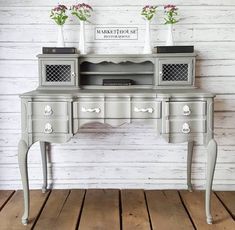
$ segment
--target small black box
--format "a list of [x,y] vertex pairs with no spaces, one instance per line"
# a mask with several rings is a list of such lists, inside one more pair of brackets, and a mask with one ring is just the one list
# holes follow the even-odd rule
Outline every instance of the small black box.
[[194,51],[194,46],[156,46],[155,48],[154,46],[156,53],[193,53]]
[[126,86],[131,85],[133,84],[133,80],[129,79],[103,79],[103,85],[106,86]]
[[74,47],[42,47],[42,53],[45,54],[76,54],[77,52],[76,48]]

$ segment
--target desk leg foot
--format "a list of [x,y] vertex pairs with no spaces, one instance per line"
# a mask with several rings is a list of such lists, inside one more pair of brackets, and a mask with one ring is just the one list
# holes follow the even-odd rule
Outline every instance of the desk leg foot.
[[22,222],[23,224],[27,224],[29,215],[29,189],[28,176],[27,157],[29,148],[27,144],[24,140],[20,140],[18,147],[18,159],[21,176],[23,188],[24,204],[24,213],[22,217]]
[[207,163],[207,172],[206,191],[206,195],[205,200],[206,212],[207,222],[208,224],[212,224],[213,221],[211,213],[211,198],[212,186],[214,174],[216,161],[217,155],[217,144],[215,140],[213,139],[211,139],[208,144]]
[[193,141],[189,141],[188,144],[187,162],[187,186],[189,191],[191,192],[193,191],[191,181],[191,167],[192,163],[193,149]]
[[207,224],[212,224],[213,222],[213,221],[212,217],[207,217]]
[[43,180],[42,193],[46,193],[47,189],[47,150],[46,152],[47,147],[47,143],[45,142],[40,142],[40,146],[41,154],[42,161],[43,175]]
[[28,219],[23,219],[22,217],[22,223],[23,225],[27,225],[28,223]]

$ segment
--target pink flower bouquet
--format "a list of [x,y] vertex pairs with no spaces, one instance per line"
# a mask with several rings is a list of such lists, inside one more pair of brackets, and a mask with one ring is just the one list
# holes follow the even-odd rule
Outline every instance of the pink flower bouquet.
[[60,5],[60,4],[58,5],[51,10],[51,13],[50,17],[57,23],[55,24],[62,25],[63,25],[68,17],[66,14],[67,8],[65,5]]
[[176,16],[179,14],[177,13],[178,7],[177,9],[175,5],[172,5],[168,4],[170,5],[165,5],[164,8],[165,13],[166,17],[167,18],[163,18],[165,19],[165,24],[174,24],[178,22],[179,20],[176,19]]
[[144,16],[145,19],[149,21],[153,18],[156,13],[157,6],[149,5],[145,5],[147,6],[144,6],[142,10],[141,15]]
[[71,11],[72,15],[74,15],[81,21],[88,21],[88,20],[91,16],[91,11],[93,11],[93,9],[90,5],[83,3],[81,4],[74,5],[71,7]]

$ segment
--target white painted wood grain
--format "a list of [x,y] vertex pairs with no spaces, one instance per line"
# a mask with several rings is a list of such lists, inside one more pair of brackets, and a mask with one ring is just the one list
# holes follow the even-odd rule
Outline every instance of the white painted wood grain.
[[[155,5],[157,1],[153,0],[138,0],[134,1],[132,0],[118,1],[102,0],[104,1],[92,0],[88,0],[84,1],[94,6],[134,6],[138,5],[142,6],[146,4],[150,4]],[[174,4],[181,6],[183,5],[190,6],[196,6],[200,5],[205,6],[231,6],[235,5],[234,1],[232,0],[206,0],[208,1],[200,0],[195,1],[193,0],[171,0],[171,3]],[[18,6],[22,7],[29,6],[54,6],[59,3],[58,2],[57,0],[41,0],[37,2],[30,0],[10,0],[6,1],[0,1],[0,6]],[[169,3],[169,1],[167,0],[158,0],[157,5],[164,5]],[[74,4],[74,0],[64,0],[62,4],[70,5]]]
[[[61,145],[53,145],[49,157],[50,182],[54,188],[143,188],[154,189],[186,188],[186,143],[174,145],[168,144],[157,136],[153,128],[142,124],[129,124],[116,128],[112,128],[97,124],[88,124],[68,143]],[[205,0],[192,1],[174,0],[170,3],[179,5],[181,21],[175,27],[175,38],[176,44],[194,44],[198,55],[196,73],[197,77],[196,82],[200,87],[218,94],[215,103],[215,137],[219,145],[218,163],[216,169],[214,184],[214,189],[227,190],[235,189],[235,64],[235,0]],[[18,94],[35,89],[38,83],[38,72],[36,54],[41,53],[41,46],[53,46],[56,41],[56,27],[49,17],[49,10],[59,2],[55,0],[43,0],[39,1],[25,0],[0,1],[0,189],[16,189],[21,188],[17,163],[17,146],[20,136],[20,102]],[[153,45],[163,45],[166,35],[166,28],[162,20],[163,5],[170,2],[163,0],[155,1],[135,0],[104,1],[89,0],[95,11],[91,19],[92,23],[86,26],[87,44],[89,52],[104,53],[142,53],[145,29],[144,22],[140,15],[141,7],[145,4],[159,4],[159,8],[157,16],[151,24]],[[135,41],[94,41],[94,26],[108,26],[135,26],[139,27],[139,38]],[[193,160],[193,183],[195,188],[203,189],[205,184],[205,176],[206,148],[202,146],[195,146]],[[41,188],[42,171],[40,164],[39,146],[37,142],[29,152],[30,172],[30,188]],[[71,17],[65,27],[65,39],[67,46],[78,46],[79,27],[78,21]],[[64,0],[63,3],[70,5],[75,2],[71,0]]]
[[[52,46],[56,43],[10,43],[2,42],[0,45],[0,59],[5,60],[13,59],[14,60],[36,60],[36,54],[41,53],[41,46]],[[219,42],[221,43],[211,41],[213,42],[194,42],[195,50],[197,51],[199,60],[235,60],[235,41],[231,42]],[[140,54],[143,50],[143,43],[138,42],[138,43],[134,42],[128,43],[113,41],[112,44],[104,42],[100,43],[87,43],[88,52],[93,53],[91,52],[104,53],[135,53]],[[192,42],[181,42],[179,41],[175,44],[182,45],[192,45]],[[78,47],[78,43],[67,43],[67,46],[73,46]],[[164,42],[153,42],[153,45],[164,45]]]
[[[227,6],[213,6],[207,7],[203,6],[180,6],[179,13],[181,17],[180,24],[224,24],[222,23],[233,24],[235,21],[235,11],[233,7]],[[129,25],[144,24],[144,21],[140,14],[142,6],[119,6],[115,7],[115,11],[112,6],[96,6],[90,20],[94,24],[110,24]],[[53,21],[49,17],[51,8],[46,6],[45,7],[39,6],[41,7],[25,7],[23,11],[21,7],[1,7],[0,21],[3,24],[10,24],[14,25],[25,24],[53,24]],[[153,20],[153,24],[164,24],[163,13],[163,7],[160,8],[157,15]],[[67,20],[69,24],[79,24],[77,19],[71,16],[69,20]],[[40,10],[40,14],[38,13]]]

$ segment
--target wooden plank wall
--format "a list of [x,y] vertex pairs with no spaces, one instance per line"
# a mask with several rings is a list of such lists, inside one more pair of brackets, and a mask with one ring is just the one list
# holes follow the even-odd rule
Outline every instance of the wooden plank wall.
[[[98,125],[94,126],[88,125],[69,143],[62,145],[53,145],[50,159],[50,178],[53,178],[53,187],[58,188],[69,188],[73,187],[86,188],[94,187],[103,188],[175,188],[179,189],[186,188],[186,145],[168,145],[158,138],[151,127],[140,125],[127,125],[113,129]],[[175,27],[175,39],[178,44],[193,44],[198,53],[198,59],[196,73],[197,77],[196,81],[198,86],[218,94],[215,105],[215,124],[216,136],[219,146],[219,151],[214,184],[215,189],[231,190],[235,188],[235,23],[235,1],[231,0],[186,0],[177,0],[170,3],[176,3],[180,10],[181,21]],[[32,1],[28,0],[0,0],[0,189],[21,188],[19,172],[17,164],[17,146],[20,136],[20,106],[18,94],[34,89],[38,83],[38,78],[36,54],[41,53],[41,46],[54,46],[57,36],[57,28],[49,18],[49,10],[59,1],[53,0]],[[163,24],[163,5],[170,1],[160,0],[156,1],[126,0],[112,1],[106,0],[100,1],[92,0],[88,1],[94,8],[94,13],[91,19],[92,24],[86,26],[87,36],[87,44],[90,52],[105,53],[141,53],[143,47],[145,23],[140,16],[140,8],[147,3],[160,5],[157,16],[152,24],[152,36],[154,45],[164,44],[166,33],[166,28]],[[139,30],[139,39],[135,41],[94,41],[94,27],[103,25],[114,26],[137,26]],[[205,176],[206,151],[204,147],[195,146],[193,162],[193,183],[196,188],[204,188]],[[29,154],[30,168],[30,188],[40,188],[42,177],[38,144],[35,144]],[[65,27],[65,38],[68,46],[78,46],[79,30],[78,22],[71,17]],[[76,2],[71,0],[67,1],[60,2],[70,5]]]

